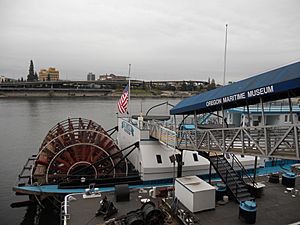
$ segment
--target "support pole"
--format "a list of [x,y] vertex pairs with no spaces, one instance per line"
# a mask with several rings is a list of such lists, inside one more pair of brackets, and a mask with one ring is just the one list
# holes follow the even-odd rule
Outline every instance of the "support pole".
[[223,147],[223,154],[225,154],[226,147],[225,144],[225,129],[224,131],[225,127],[225,123],[224,118],[225,120],[224,115],[224,109],[222,104],[221,108],[222,112],[222,128],[223,126],[222,131],[222,137],[223,141],[222,139]]
[[226,28],[225,39],[225,44],[224,59],[224,64],[223,79],[223,85],[224,87],[226,82],[225,80],[226,70],[226,66],[227,52],[227,36],[228,24],[226,24]]
[[209,172],[209,184],[211,184],[211,177],[212,167],[212,163],[210,161]]
[[248,102],[247,103],[247,110],[248,122],[248,126],[251,126],[250,113]]
[[183,152],[182,149],[180,154],[176,154],[176,158],[178,166],[177,171],[177,176],[178,178],[182,177],[182,170],[183,162],[182,160],[183,156]]
[[295,124],[294,117],[293,119],[292,104],[290,96],[290,93],[288,93],[289,107],[291,122],[294,128],[294,139],[296,151],[296,156],[298,159],[300,155],[299,150],[299,146],[298,133],[297,126]]
[[288,98],[289,106],[290,118],[291,124],[294,124],[294,121],[292,109],[292,105],[290,95],[290,93],[288,93]]
[[267,130],[265,126],[266,124],[265,120],[264,107],[262,98],[260,97],[261,108],[262,112],[262,123],[264,131],[265,147],[265,154],[267,157],[268,153],[268,149],[269,149],[267,137]]
[[257,156],[255,156],[254,168],[253,177],[253,187],[254,189],[254,184],[256,181],[256,177],[257,163]]
[[130,116],[131,110],[131,105],[130,103],[131,99],[130,97],[131,93],[130,88],[131,90],[131,85],[130,81],[131,79],[130,75],[131,71],[131,64],[129,64],[128,79],[128,111],[127,111]]
[[[247,100],[247,107],[246,105],[247,109],[248,123],[247,127],[248,126],[251,126],[250,113],[248,102]],[[250,140],[248,137],[248,148],[250,148]],[[243,152],[244,154],[244,150],[243,148]]]
[[195,133],[195,144],[197,150],[198,148],[197,133],[197,115],[195,110],[194,115],[194,119]]
[[176,115],[174,115],[173,119],[174,117],[174,131],[177,132],[177,126],[176,119]]

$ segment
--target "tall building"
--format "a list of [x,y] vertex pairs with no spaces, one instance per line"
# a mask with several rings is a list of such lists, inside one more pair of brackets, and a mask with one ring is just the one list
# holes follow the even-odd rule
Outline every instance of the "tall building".
[[87,81],[95,81],[95,74],[94,74],[90,72],[90,73],[87,74]]
[[49,67],[47,71],[47,69],[41,69],[39,73],[39,80],[42,81],[58,81],[59,79],[59,71],[55,69],[57,68],[51,67]]

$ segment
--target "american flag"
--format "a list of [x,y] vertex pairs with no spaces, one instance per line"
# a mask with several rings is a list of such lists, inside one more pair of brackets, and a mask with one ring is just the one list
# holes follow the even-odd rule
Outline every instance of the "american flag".
[[119,101],[118,102],[118,108],[119,112],[123,114],[124,113],[127,111],[128,103],[128,85],[127,85],[124,90],[122,95]]

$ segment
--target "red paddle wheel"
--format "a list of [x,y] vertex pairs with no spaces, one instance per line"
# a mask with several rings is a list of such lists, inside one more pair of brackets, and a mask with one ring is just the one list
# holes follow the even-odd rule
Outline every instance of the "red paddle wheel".
[[127,176],[128,169],[126,160],[123,159],[123,155],[114,141],[102,127],[96,123],[90,120],[79,118],[70,118],[59,123],[50,130],[44,140],[39,150],[33,171],[32,172],[32,183],[37,182],[38,184],[53,183],[57,183],[61,181],[66,181],[78,180],[83,178],[88,179],[114,178]]

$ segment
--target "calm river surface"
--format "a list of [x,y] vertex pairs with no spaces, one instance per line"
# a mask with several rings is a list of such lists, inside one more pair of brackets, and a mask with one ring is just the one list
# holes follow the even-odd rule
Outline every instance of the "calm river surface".
[[[15,99],[11,98],[4,98],[0,100],[0,149],[1,153],[0,162],[0,224],[36,224],[33,211],[26,208],[10,209],[10,203],[17,201],[27,200],[26,196],[17,196],[12,192],[12,188],[16,183],[18,174],[29,156],[37,153],[41,143],[50,128],[57,123],[70,117],[79,117],[91,119],[108,129],[116,125],[117,117],[117,103],[118,99],[105,100],[97,98],[21,98]],[[132,99],[131,104],[131,110],[132,114],[138,114],[141,110],[145,112],[153,105],[167,101],[172,104],[176,104],[180,99],[150,99]],[[37,224],[56,224],[58,219],[52,219],[53,215],[46,213]],[[163,106],[152,112],[156,114],[164,114],[168,111],[166,106]]]

